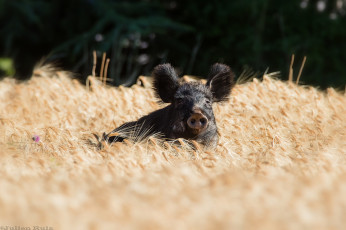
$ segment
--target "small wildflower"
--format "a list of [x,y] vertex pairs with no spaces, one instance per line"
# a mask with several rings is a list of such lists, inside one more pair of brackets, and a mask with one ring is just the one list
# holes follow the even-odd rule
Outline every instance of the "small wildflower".
[[36,143],[40,141],[40,137],[38,135],[34,135],[32,139],[33,139]]

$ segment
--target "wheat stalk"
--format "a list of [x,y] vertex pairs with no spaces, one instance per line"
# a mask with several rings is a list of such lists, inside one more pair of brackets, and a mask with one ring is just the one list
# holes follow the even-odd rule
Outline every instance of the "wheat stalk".
[[299,71],[298,78],[297,76],[296,84],[298,84],[300,79],[301,74],[305,64],[306,60],[306,56],[304,56],[301,67]]

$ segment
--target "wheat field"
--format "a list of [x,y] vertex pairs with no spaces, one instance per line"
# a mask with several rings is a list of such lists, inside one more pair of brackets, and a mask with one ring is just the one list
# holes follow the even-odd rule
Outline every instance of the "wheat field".
[[229,102],[213,106],[220,133],[220,142],[215,150],[192,149],[185,145],[177,146],[152,138],[139,143],[130,142],[118,143],[100,150],[96,149],[97,141],[92,135],[110,131],[124,122],[134,120],[163,106],[158,103],[150,87],[135,85],[130,88],[120,87],[105,87],[94,77],[89,78],[88,87],[71,78],[71,74],[46,66],[36,70],[33,78],[27,82],[17,83],[11,77],[0,81],[0,228],[13,227],[32,228],[37,225],[43,229],[345,229],[346,223],[346,95],[331,88],[323,92],[309,86],[301,86],[264,76],[262,80],[254,79],[246,83],[235,85]]

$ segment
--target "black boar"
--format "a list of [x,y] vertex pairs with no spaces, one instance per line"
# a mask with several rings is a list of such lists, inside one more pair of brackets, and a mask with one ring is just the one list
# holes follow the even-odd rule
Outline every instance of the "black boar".
[[103,140],[110,143],[118,141],[123,141],[126,137],[136,141],[141,140],[149,136],[157,133],[166,139],[172,139],[183,138],[189,140],[194,140],[199,143],[208,148],[212,148],[216,147],[218,140],[217,127],[213,113],[212,104],[218,102],[227,101],[234,83],[234,74],[227,65],[216,63],[211,67],[207,82],[206,84],[195,82],[179,83],[177,75],[173,67],[169,64],[164,64],[156,66],[152,74],[154,79],[153,84],[156,96],[165,103],[169,103],[169,105],[140,118],[138,121],[128,122],[115,129],[107,135],[104,132]]

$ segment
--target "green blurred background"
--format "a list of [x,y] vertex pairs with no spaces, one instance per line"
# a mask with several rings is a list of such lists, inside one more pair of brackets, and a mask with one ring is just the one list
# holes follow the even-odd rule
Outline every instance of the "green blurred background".
[[31,76],[33,66],[44,57],[47,62],[53,62],[68,70],[75,72],[82,81],[92,72],[93,50],[97,51],[99,67],[103,51],[107,52],[110,62],[108,76],[114,85],[132,85],[139,75],[149,75],[153,67],[160,63],[169,62],[176,66],[181,73],[194,75],[205,76],[211,64],[215,62],[222,62],[230,65],[238,76],[245,69],[262,74],[269,66],[269,72],[280,71],[283,79],[287,79],[291,56],[295,53],[294,76],[297,76],[303,57],[307,57],[301,80],[305,84],[315,85],[323,88],[331,86],[343,89],[346,83],[346,0],[292,0],[288,1],[274,0],[221,0],[217,1],[205,0],[175,0],[169,1],[139,0],[135,1],[121,0],[0,0],[0,71],[3,76],[12,75],[19,79],[26,79]]

